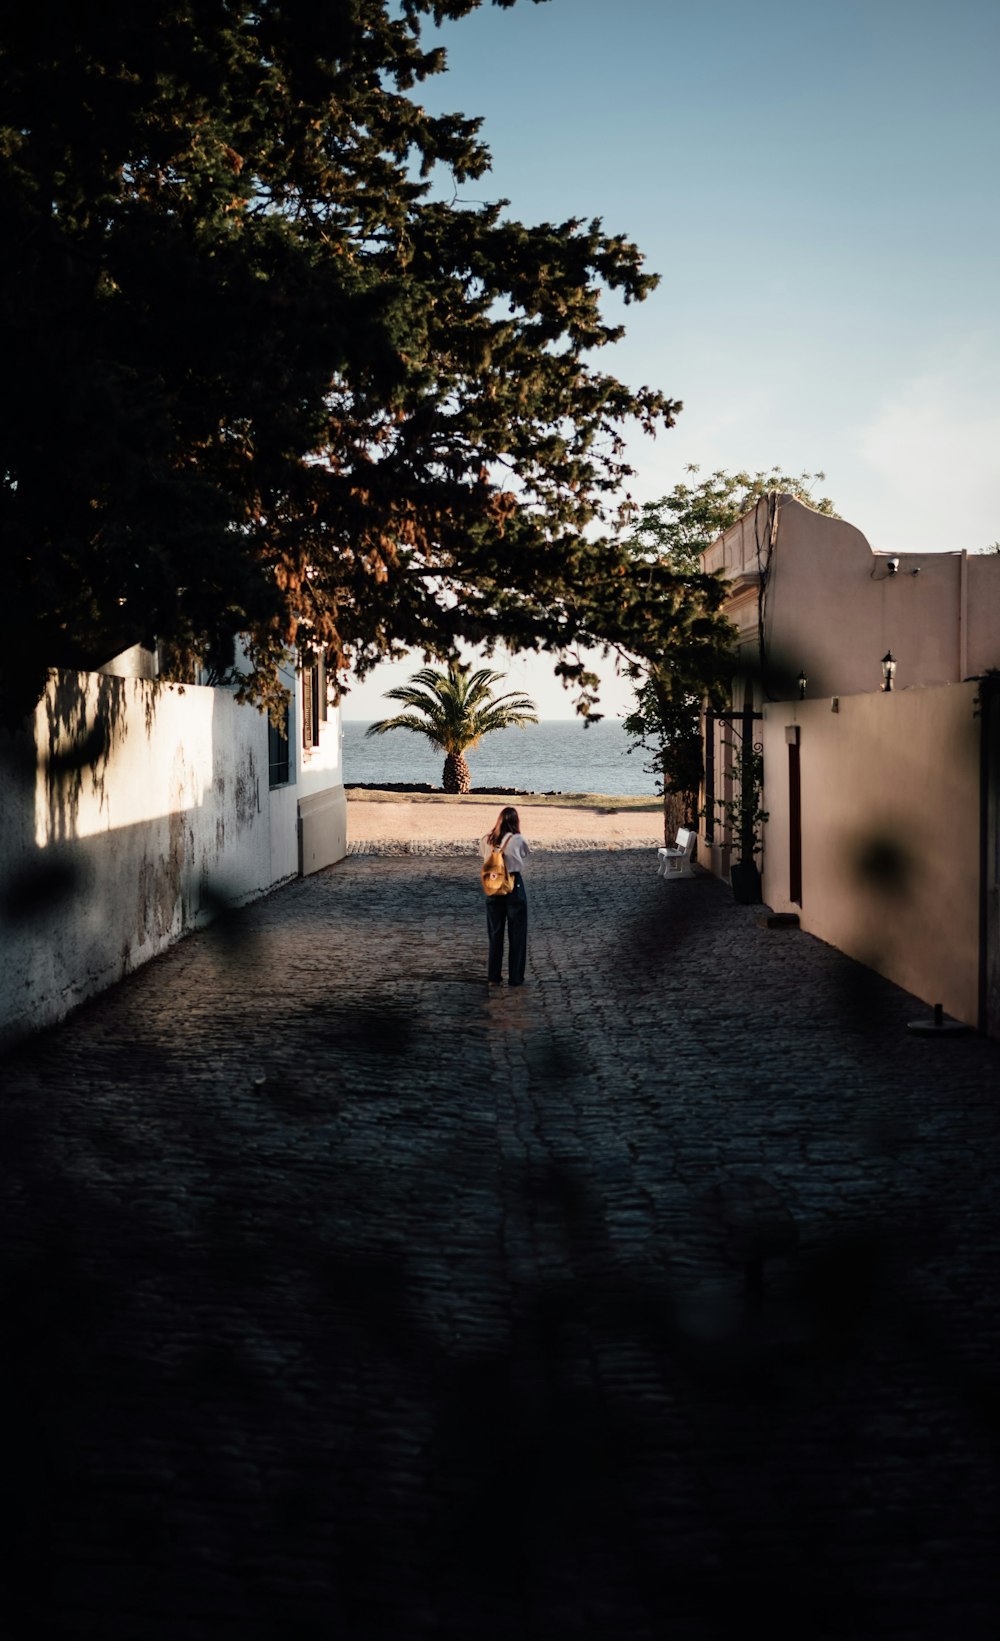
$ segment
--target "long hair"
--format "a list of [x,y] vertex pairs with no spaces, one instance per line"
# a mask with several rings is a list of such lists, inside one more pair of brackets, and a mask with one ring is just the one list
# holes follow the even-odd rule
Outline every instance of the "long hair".
[[520,829],[518,811],[510,805],[502,809],[492,830],[489,835],[490,842],[496,847],[500,845],[505,835],[518,833]]

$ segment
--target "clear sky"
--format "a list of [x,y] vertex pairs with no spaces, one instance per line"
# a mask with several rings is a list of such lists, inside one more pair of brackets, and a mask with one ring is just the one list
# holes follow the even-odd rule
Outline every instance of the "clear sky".
[[[441,31],[450,71],[419,90],[426,106],[482,115],[494,171],[463,191],[471,198],[510,198],[510,214],[528,222],[595,216],[637,242],[662,283],[645,303],[622,311],[628,334],[600,363],[634,386],[646,382],[685,402],[676,428],[651,442],[635,430],[628,442],[638,500],[668,492],[690,461],[704,470],[781,467],[826,473],[822,493],[881,550],[982,549],[1000,537],[1000,99],[1000,4],[993,0],[521,0],[511,11],[488,6]],[[533,692],[545,717],[573,714],[545,659],[514,662],[509,685]],[[347,717],[376,717],[390,710],[380,692],[413,669],[403,664],[356,687],[344,709]],[[621,710],[630,691],[610,687],[607,710]]]

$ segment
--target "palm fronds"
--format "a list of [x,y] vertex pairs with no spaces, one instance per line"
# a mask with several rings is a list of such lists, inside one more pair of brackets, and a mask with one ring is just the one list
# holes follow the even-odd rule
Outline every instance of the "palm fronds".
[[381,735],[395,729],[405,729],[423,735],[448,755],[457,756],[476,746],[483,736],[501,729],[538,722],[535,702],[520,692],[493,693],[494,687],[503,680],[504,674],[483,668],[471,673],[456,663],[450,663],[446,672],[427,666],[414,673],[408,683],[388,690],[385,697],[399,702],[410,710],[371,724],[366,732],[367,736]]

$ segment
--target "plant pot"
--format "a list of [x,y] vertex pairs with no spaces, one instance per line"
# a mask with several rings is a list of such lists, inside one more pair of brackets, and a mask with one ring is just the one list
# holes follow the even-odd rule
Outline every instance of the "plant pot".
[[761,877],[759,870],[755,863],[751,861],[736,861],[730,868],[730,879],[735,901],[741,904],[758,904],[762,902]]

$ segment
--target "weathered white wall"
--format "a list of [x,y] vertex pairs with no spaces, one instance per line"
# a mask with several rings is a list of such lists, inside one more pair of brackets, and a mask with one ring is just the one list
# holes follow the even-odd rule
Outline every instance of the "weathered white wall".
[[[294,783],[269,793],[267,720],[252,706],[240,706],[227,690],[104,675],[58,673],[36,711],[32,733],[6,743],[0,795],[0,936],[0,1042],[52,1021],[211,918],[223,903],[243,904],[299,870],[297,787]],[[313,782],[339,782],[337,764],[322,771],[317,760]],[[335,713],[326,733],[339,750],[339,724]]]
[[[928,1003],[942,1002],[947,1012],[972,1025],[977,1024],[979,955],[979,723],[975,717],[976,683],[841,697],[835,713],[828,700],[779,703],[765,706],[763,727],[765,781],[770,819],[764,830],[764,899],[774,910],[798,912],[802,927],[878,971]],[[788,747],[784,730],[793,724],[799,728],[802,830],[802,902],[795,906],[789,899]]]

